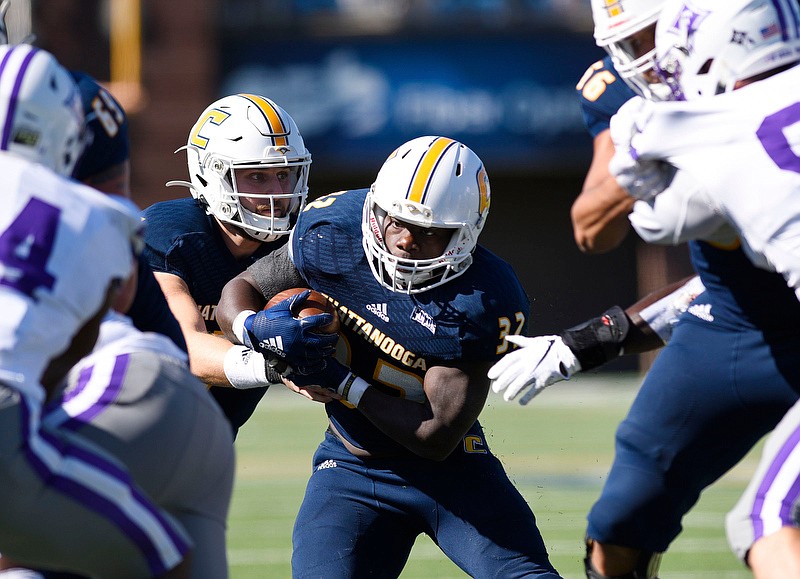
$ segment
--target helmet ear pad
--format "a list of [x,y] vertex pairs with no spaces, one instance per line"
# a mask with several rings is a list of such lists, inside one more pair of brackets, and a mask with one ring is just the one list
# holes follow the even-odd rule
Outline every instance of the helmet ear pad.
[[[248,236],[259,241],[269,241],[291,232],[299,213],[305,205],[308,189],[307,183],[311,157],[294,121],[286,111],[267,98],[249,94],[238,94],[225,97],[211,104],[200,116],[190,132],[186,149],[192,195],[206,206],[206,211],[220,221],[236,226]],[[266,193],[244,193],[237,190],[237,171],[249,169],[276,170],[287,169],[297,170],[297,178],[292,190],[270,191]],[[262,213],[248,210],[241,202],[242,197],[261,199],[260,205],[270,205],[271,211]],[[285,215],[275,208],[289,207]]]
[[[438,286],[464,273],[472,261],[472,255],[489,211],[490,193],[488,177],[480,159],[465,145],[445,137],[428,136],[410,140],[392,153],[383,165],[366,198],[362,218],[362,238],[364,249],[376,279],[389,290],[410,293],[418,293]],[[393,256],[384,239],[384,226],[386,215],[419,227],[453,229],[453,235],[442,255],[427,259],[402,258]]]

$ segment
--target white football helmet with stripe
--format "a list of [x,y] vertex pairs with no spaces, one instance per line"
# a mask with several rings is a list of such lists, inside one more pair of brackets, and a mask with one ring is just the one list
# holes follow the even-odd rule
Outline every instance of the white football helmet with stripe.
[[[384,163],[366,197],[362,219],[363,246],[375,278],[385,287],[395,292],[419,293],[443,284],[464,273],[472,262],[472,255],[488,214],[490,202],[489,178],[479,157],[465,145],[445,137],[427,136],[411,140],[394,151]],[[433,259],[411,259],[395,257],[387,248],[383,236],[386,216],[421,227],[453,229],[453,235],[443,254]]]
[[[225,97],[213,103],[202,113],[190,132],[187,145],[178,150],[187,149],[190,183],[174,180],[166,185],[188,185],[193,196],[206,206],[207,211],[220,221],[237,226],[249,236],[260,241],[269,241],[291,232],[299,213],[305,205],[308,189],[307,185],[311,156],[293,119],[285,110],[268,98],[251,94],[237,94]],[[292,191],[282,194],[244,194],[238,190],[236,172],[246,169],[270,169],[282,167],[293,168],[297,183]],[[261,199],[272,208],[269,215],[263,215],[247,209],[241,203],[241,197]],[[276,202],[286,199],[290,201],[288,209],[280,215],[276,215]]]
[[734,90],[738,81],[800,62],[800,8],[796,0],[684,0],[668,2],[659,19],[656,32],[657,72],[666,85],[670,87],[672,100],[692,100]]
[[660,12],[667,0],[591,0],[594,28],[594,36],[597,45],[605,49],[611,57],[615,68],[622,78],[635,92],[651,100],[665,100],[669,94],[661,84],[647,80],[646,73],[654,67],[655,47],[643,53],[631,41],[631,36],[649,27],[654,27]]
[[71,76],[50,53],[26,44],[0,46],[0,149],[44,165],[62,175],[70,175],[85,146],[84,118],[80,95],[76,85]]

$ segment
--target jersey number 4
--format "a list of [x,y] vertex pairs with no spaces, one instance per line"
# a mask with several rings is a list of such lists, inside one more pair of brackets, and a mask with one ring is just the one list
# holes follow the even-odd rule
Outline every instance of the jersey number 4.
[[47,271],[47,263],[53,250],[60,214],[60,209],[33,197],[0,235],[0,285],[10,287],[34,299],[34,292],[39,288],[51,289],[55,283],[55,277]]

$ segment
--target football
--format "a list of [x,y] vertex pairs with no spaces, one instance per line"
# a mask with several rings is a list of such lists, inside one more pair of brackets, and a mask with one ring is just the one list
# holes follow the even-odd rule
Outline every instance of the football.
[[[335,306],[323,295],[317,291],[311,290],[311,294],[302,302],[294,307],[292,313],[294,317],[300,319],[309,316],[325,313],[329,313],[333,315],[332,322],[315,331],[322,333],[334,333],[338,332],[340,324]],[[271,298],[263,309],[268,309],[280,302],[306,290],[307,288],[293,288],[282,291]]]

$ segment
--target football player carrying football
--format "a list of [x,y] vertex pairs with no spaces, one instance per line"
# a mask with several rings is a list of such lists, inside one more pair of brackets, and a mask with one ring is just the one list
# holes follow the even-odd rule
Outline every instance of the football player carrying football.
[[342,321],[337,356],[325,359],[325,369],[306,371],[303,360],[286,355],[292,372],[287,376],[298,385],[322,387],[342,399],[325,404],[330,423],[313,460],[313,471],[294,528],[293,577],[399,577],[418,534],[425,533],[464,571],[473,577],[559,577],[551,563],[531,509],[507,477],[499,460],[491,452],[478,419],[488,392],[487,368],[507,349],[506,336],[525,329],[530,303],[511,266],[477,243],[489,211],[489,181],[481,160],[466,146],[449,138],[430,136],[409,140],[388,157],[371,188],[334,193],[311,202],[299,217],[288,247],[263,258],[226,286],[217,312],[221,326],[232,339],[246,341],[253,325],[248,321],[270,296],[287,287],[306,284],[335,300]]

